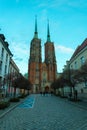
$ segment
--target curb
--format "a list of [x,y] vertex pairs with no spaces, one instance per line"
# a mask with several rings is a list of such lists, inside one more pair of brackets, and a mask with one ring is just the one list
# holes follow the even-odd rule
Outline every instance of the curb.
[[7,114],[14,109],[20,104],[24,102],[24,100],[27,100],[25,99],[21,101],[7,110],[8,111],[3,112],[0,116],[0,120],[2,118]]
[[73,105],[74,105],[74,106],[79,108],[82,109],[87,110],[87,107],[85,106],[83,106],[79,104],[77,104],[73,102],[68,102]]
[[[87,107],[81,104],[78,104],[78,102],[74,102],[67,100],[62,100],[70,104],[75,106],[76,107],[80,108],[81,109],[87,110]],[[83,102],[85,103],[87,103],[87,102]],[[80,101],[82,102],[84,101]]]

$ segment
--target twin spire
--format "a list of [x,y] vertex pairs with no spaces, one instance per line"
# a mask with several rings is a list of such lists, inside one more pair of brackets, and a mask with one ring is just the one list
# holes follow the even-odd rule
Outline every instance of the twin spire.
[[47,42],[48,42],[52,41],[50,40],[50,36],[49,25],[49,21],[48,19],[47,31]]
[[[38,38],[38,34],[37,27],[37,16],[35,16],[35,27],[34,38]],[[49,25],[49,21],[48,19],[47,30],[47,42],[51,42],[50,38],[50,34]]]
[[37,16],[35,16],[35,27],[34,38],[38,38],[37,26]]

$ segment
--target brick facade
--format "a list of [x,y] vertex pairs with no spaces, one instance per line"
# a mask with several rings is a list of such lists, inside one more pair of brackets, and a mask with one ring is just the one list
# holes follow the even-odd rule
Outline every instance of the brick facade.
[[54,43],[50,41],[49,27],[49,23],[48,25],[48,29],[47,40],[45,44],[44,43],[45,53],[45,58],[44,62],[42,62],[41,45],[41,39],[38,38],[37,25],[37,19],[35,22],[35,30],[34,37],[31,41],[30,50],[30,54],[28,66],[28,74],[29,82],[30,80],[33,85],[33,91],[34,93],[42,91],[44,91],[47,86],[49,87],[49,92],[50,90],[50,86],[52,82],[56,79],[57,71],[56,59],[55,54]]

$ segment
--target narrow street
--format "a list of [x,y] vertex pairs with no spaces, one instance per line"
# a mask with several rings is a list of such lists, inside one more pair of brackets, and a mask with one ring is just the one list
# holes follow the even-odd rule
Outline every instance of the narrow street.
[[87,130],[87,110],[71,103],[67,100],[66,99],[62,99],[58,97],[47,95],[49,96],[43,96],[39,94],[34,94],[29,96],[23,101],[24,102],[13,109],[13,110],[8,113],[3,117],[0,120],[0,130]]

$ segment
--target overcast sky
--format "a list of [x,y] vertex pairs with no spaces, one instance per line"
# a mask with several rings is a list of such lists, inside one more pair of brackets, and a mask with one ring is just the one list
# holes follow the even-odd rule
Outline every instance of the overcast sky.
[[26,73],[28,69],[28,61],[30,53],[30,42],[32,39],[34,35],[35,23],[35,15],[37,15],[38,32],[38,36],[41,40],[42,50],[42,55],[43,55],[42,59],[44,60],[44,43],[46,42],[47,36],[47,19],[49,19],[50,33],[51,37],[51,41],[54,42],[56,56],[57,64],[57,70],[58,72],[62,72],[62,70],[65,64],[66,64],[66,60],[69,60],[77,46],[81,44],[85,39],[87,36],[87,0],[0,0],[0,29],[1,27],[0,33],[3,33],[7,39],[5,40],[9,42],[9,47],[13,55],[13,58],[15,62],[19,68],[21,73]]

